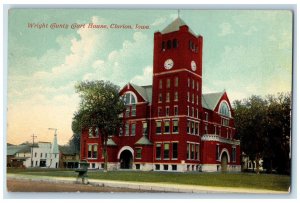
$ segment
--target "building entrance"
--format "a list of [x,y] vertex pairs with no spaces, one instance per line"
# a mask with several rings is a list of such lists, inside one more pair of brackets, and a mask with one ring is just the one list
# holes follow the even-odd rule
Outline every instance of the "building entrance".
[[133,156],[131,152],[128,150],[124,150],[120,155],[120,168],[123,169],[132,169]]
[[227,170],[228,161],[227,154],[225,153],[223,153],[221,159],[221,170],[222,172],[226,172]]

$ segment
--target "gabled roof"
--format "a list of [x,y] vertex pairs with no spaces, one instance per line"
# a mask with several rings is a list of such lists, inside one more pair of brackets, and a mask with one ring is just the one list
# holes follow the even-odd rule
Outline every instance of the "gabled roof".
[[77,154],[80,152],[76,152],[76,151],[73,147],[65,145],[63,146],[59,146],[59,152],[65,155],[72,155]]
[[202,94],[202,107],[208,109],[213,110],[215,109],[217,105],[224,93],[225,92],[217,92],[219,93],[214,93]]
[[152,100],[152,85],[143,86],[139,86],[132,83],[128,83],[143,97],[144,100],[149,102],[150,104]]
[[135,144],[136,145],[152,145],[153,143],[149,141],[149,140],[146,136],[142,136]]
[[24,152],[29,152],[31,151],[30,146],[25,144],[26,145],[19,145],[7,146],[7,155],[11,155],[10,156],[17,154],[15,153]]
[[[181,26],[186,25],[188,25],[179,17],[176,19],[160,32],[163,34],[170,33],[176,31],[178,31]],[[196,36],[196,35],[189,27],[189,30],[192,34]]]

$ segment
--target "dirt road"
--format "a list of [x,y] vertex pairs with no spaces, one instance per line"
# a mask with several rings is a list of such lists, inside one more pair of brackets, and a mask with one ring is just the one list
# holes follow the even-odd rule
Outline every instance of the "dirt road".
[[10,192],[148,192],[150,191],[145,191],[126,188],[122,188],[104,187],[88,185],[76,184],[59,183],[41,182],[26,180],[7,180],[7,191]]

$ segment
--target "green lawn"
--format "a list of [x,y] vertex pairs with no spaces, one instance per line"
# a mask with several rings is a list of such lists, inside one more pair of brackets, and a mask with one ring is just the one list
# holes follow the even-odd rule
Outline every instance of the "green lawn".
[[[118,171],[111,171],[105,173],[101,171],[90,171],[88,174],[91,179],[119,180],[126,181],[149,182],[155,182],[175,184],[204,185],[202,186],[234,187],[249,188],[261,189],[265,189],[281,191],[287,191],[290,185],[291,181],[291,177],[283,175],[264,174],[238,173],[178,173],[156,172],[150,172]],[[8,169],[7,173],[12,173],[34,175],[48,176],[71,177],[76,177],[76,173],[72,170],[34,169]]]

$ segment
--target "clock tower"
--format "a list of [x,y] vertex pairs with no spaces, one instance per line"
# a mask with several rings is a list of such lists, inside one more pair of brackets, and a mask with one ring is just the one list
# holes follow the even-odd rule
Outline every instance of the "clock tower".
[[[164,112],[166,104],[170,106],[169,115],[196,115],[197,110],[200,118],[200,112],[202,108],[201,104],[202,86],[202,53],[203,39],[201,35],[197,36],[186,24],[182,19],[178,17],[164,29],[160,32],[156,32],[154,35],[154,47],[153,70],[153,95],[152,102],[154,109],[161,107],[162,109],[162,116],[169,112]],[[178,106],[178,112],[172,112],[174,104]],[[156,111],[153,116],[159,116]],[[188,105],[190,109],[186,109]],[[194,112],[187,112],[192,111],[192,108]]]

